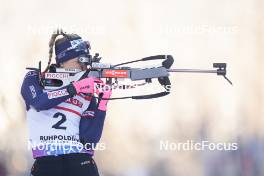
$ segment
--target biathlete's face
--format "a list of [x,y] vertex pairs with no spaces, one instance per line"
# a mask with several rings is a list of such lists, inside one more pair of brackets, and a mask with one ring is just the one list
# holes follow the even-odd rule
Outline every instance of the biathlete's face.
[[84,65],[82,64],[78,61],[78,58],[73,58],[75,59],[71,59],[62,63],[61,66],[63,68],[70,68],[79,69],[83,71],[84,71],[88,68]]

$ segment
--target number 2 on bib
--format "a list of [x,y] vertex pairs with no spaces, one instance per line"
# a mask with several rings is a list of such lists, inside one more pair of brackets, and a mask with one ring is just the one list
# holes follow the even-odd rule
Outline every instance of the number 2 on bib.
[[53,118],[59,118],[60,117],[61,118],[57,123],[52,126],[52,128],[58,129],[62,129],[66,130],[66,127],[61,125],[66,121],[66,116],[62,113],[58,112],[54,114]]

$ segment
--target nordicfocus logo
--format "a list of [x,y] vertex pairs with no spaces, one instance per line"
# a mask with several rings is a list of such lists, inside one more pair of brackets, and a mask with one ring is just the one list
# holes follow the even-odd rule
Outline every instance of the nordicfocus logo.
[[61,97],[68,95],[70,94],[67,92],[67,89],[63,89],[61,90],[54,91],[48,92],[47,91],[48,97],[48,99],[51,99]]
[[34,156],[34,151],[42,153],[40,154],[43,155],[56,155],[61,152],[61,154],[78,153],[82,153],[85,151],[91,151],[89,152],[98,151],[102,151],[106,150],[106,144],[104,143],[85,143],[84,145],[81,143],[77,141],[72,142],[70,141],[63,141],[54,140],[56,141],[42,142],[32,141],[28,141],[28,145],[27,146],[28,150],[33,150],[33,154]]
[[48,79],[65,79],[69,78],[69,73],[45,73],[45,78]]
[[217,143],[206,141],[201,141],[197,142],[192,140],[188,140],[185,142],[172,142],[167,140],[165,141],[160,141],[160,145],[159,146],[160,150],[165,151],[194,151],[192,150],[198,151],[202,151],[207,150],[211,151],[215,150],[220,151],[233,151],[238,150],[238,143],[234,142],[217,142]]

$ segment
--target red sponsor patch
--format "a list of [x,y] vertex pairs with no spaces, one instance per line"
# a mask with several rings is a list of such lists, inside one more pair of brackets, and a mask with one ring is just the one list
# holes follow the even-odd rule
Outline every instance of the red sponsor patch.
[[103,72],[103,77],[110,77],[108,78],[112,77],[123,78],[127,78],[128,76],[128,70],[118,70],[104,69]]
[[77,99],[73,98],[70,98],[65,101],[65,102],[79,107],[82,108],[83,104],[82,102]]

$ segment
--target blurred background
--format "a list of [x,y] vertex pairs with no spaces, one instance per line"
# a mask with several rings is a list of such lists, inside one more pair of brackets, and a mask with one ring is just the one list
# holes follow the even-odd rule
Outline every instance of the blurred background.
[[[28,133],[25,118],[25,106],[20,93],[20,87],[26,72],[25,67],[36,67],[41,59],[44,69],[48,60],[48,43],[53,30],[60,27],[69,33],[77,33],[91,42],[93,53],[99,52],[105,63],[116,63],[158,54],[172,54],[175,60],[173,68],[212,68],[212,62],[228,62],[228,77],[233,81],[234,85],[230,85],[222,78],[215,75],[203,74],[192,74],[176,73],[170,77],[173,85],[171,95],[158,99],[137,101],[133,100],[114,101],[110,103],[105,125],[103,136],[101,140],[106,146],[106,150],[96,152],[95,159],[103,176],[187,176],[191,175],[202,176],[264,176],[264,131],[263,127],[264,65],[264,0],[258,0],[153,0],[132,0],[92,1],[88,0],[64,1],[41,0],[37,1],[0,0],[0,81],[0,176],[21,176],[28,175],[33,162],[31,152],[27,148]],[[212,142],[229,142],[238,144],[238,150],[234,151],[160,151],[160,141],[168,141],[176,143],[189,141],[188,140],[199,141],[206,140]],[[155,92],[162,88],[155,84],[127,92],[133,94],[142,94],[150,91]],[[115,91],[113,97],[127,94],[123,91]]]

